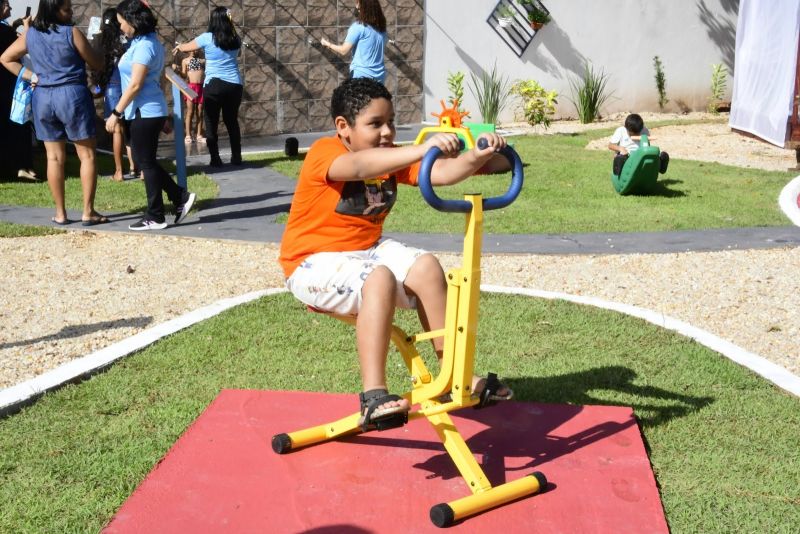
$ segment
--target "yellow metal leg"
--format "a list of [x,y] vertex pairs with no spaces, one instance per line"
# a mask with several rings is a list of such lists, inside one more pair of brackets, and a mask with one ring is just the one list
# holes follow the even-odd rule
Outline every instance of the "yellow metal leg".
[[359,413],[354,414],[334,422],[289,433],[279,434],[272,437],[272,447],[275,453],[282,454],[303,447],[311,445],[353,433],[359,432],[360,428],[358,424],[360,417]]
[[537,493],[547,485],[546,479],[542,473],[536,472],[516,480],[448,503],[437,504],[430,509],[430,518],[437,527],[451,526],[454,522],[489,509],[508,503],[517,499]]

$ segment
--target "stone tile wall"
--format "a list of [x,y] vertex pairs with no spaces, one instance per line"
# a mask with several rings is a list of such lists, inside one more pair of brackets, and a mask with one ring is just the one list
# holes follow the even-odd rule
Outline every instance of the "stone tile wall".
[[[317,131],[331,129],[333,124],[329,114],[329,101],[332,91],[348,74],[349,60],[319,46],[321,37],[341,43],[354,19],[354,0],[233,0],[220,4],[206,0],[148,0],[159,18],[159,32],[168,54],[168,65],[172,60],[169,51],[175,42],[185,42],[205,31],[211,6],[228,5],[245,44],[239,59],[245,83],[244,99],[240,111],[240,125],[244,135],[269,135],[279,133]],[[422,121],[423,91],[424,11],[423,0],[382,0],[390,42],[386,48],[387,87],[393,94],[398,125]],[[91,16],[99,16],[105,8],[117,3],[97,0],[73,0],[74,21],[85,30]],[[220,124],[220,134],[225,136],[224,125]]]

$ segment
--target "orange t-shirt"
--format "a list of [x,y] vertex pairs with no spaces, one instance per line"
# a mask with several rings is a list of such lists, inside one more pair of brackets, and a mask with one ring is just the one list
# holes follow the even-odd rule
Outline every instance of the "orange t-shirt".
[[320,252],[335,252],[365,250],[374,245],[382,235],[383,222],[395,203],[397,195],[397,184],[417,185],[419,162],[391,174],[364,181],[332,181],[327,179],[328,169],[336,158],[347,153],[348,149],[336,135],[317,140],[310,148],[301,169],[281,244],[279,261],[287,279],[307,256]]

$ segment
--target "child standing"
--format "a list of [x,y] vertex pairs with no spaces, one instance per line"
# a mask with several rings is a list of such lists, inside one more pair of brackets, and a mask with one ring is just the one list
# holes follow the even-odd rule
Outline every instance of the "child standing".
[[[187,81],[188,85],[198,96],[192,100],[186,97],[187,105],[185,121],[185,130],[186,134],[185,143],[191,143],[195,138],[198,143],[205,143],[206,139],[203,135],[203,86],[205,75],[205,60],[199,57],[201,51],[197,50],[190,50],[188,56],[181,61],[181,74]],[[192,135],[192,123],[193,117],[196,121],[196,137]]]
[[[446,303],[446,281],[441,265],[431,253],[382,237],[383,222],[395,203],[398,183],[416,186],[420,160],[431,147],[438,147],[444,155],[432,166],[431,184],[448,185],[458,183],[482,168],[489,172],[508,169],[508,161],[495,152],[505,147],[505,139],[495,134],[483,134],[489,147],[460,153],[458,138],[450,133],[432,136],[425,144],[396,147],[392,97],[383,85],[371,78],[348,79],[334,91],[331,102],[331,113],[336,130],[336,136],[320,139],[311,146],[302,167],[281,246],[280,261],[286,277],[287,288],[302,302],[322,311],[356,316],[356,336],[363,389],[360,397],[363,430],[372,429],[377,422],[402,424],[410,408],[408,401],[387,393],[385,371],[392,320],[396,307],[416,309],[425,330],[443,329]],[[500,383],[474,377],[473,392],[479,394],[485,389],[495,401],[511,398],[511,391]],[[444,340],[436,338],[433,345],[440,359]]]
[[[618,127],[612,135],[608,144],[608,148],[616,153],[612,168],[615,175],[619,176],[625,163],[628,158],[630,153],[640,148],[641,135],[647,135],[649,138],[649,130],[645,127],[644,122],[641,116],[637,114],[630,114],[625,118],[624,126]],[[669,160],[669,155],[665,152],[660,152],[660,173],[662,174],[666,172]]]

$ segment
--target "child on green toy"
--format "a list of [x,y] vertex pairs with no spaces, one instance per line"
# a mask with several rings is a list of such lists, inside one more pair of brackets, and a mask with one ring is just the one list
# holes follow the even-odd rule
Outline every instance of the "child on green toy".
[[[508,170],[508,160],[495,152],[506,146],[505,139],[495,134],[483,134],[489,147],[461,152],[458,139],[454,134],[436,134],[420,145],[395,146],[394,112],[391,95],[381,83],[367,78],[348,79],[334,90],[330,108],[337,135],[318,140],[310,147],[301,170],[281,245],[279,261],[285,273],[287,287],[302,303],[321,311],[356,317],[356,339],[363,389],[360,397],[362,430],[400,426],[408,419],[409,401],[387,392],[385,372],[393,316],[396,307],[416,309],[421,322],[426,331],[444,328],[447,285],[442,267],[431,253],[382,237],[383,222],[396,201],[398,183],[415,186],[421,159],[430,148],[437,147],[443,152],[431,169],[432,185],[448,185],[458,183],[481,169],[487,172]],[[492,400],[510,400],[512,392],[497,380],[474,377],[472,391]],[[438,356],[442,358],[443,340],[437,337],[433,343]]]
[[[640,148],[641,135],[647,135],[649,139],[649,130],[645,127],[644,122],[641,116],[637,114],[630,114],[625,119],[624,126],[618,127],[612,135],[608,144],[608,148],[616,153],[613,162],[613,174],[619,176],[625,163],[629,157],[629,153],[634,151]],[[663,174],[666,172],[669,160],[669,155],[665,152],[661,152],[659,156],[660,160],[660,168],[659,172]]]

